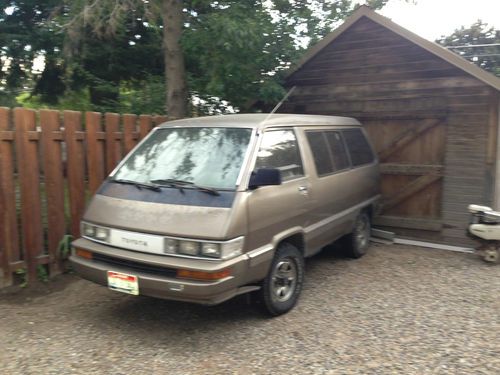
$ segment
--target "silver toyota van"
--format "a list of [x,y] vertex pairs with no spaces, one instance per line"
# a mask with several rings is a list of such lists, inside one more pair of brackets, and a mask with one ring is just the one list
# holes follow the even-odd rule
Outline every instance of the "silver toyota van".
[[168,122],[156,128],[130,152],[105,181],[91,201],[81,223],[82,237],[73,242],[73,250],[70,259],[76,272],[84,278],[106,286],[118,292],[206,304],[217,304],[242,293],[257,292],[262,300],[262,304],[271,315],[284,314],[296,304],[304,279],[304,259],[315,254],[328,244],[341,238],[343,246],[350,256],[357,258],[365,253],[369,244],[371,216],[375,213],[379,194],[378,161],[359,122],[352,118],[309,115],[276,114],[250,114],[194,118]]

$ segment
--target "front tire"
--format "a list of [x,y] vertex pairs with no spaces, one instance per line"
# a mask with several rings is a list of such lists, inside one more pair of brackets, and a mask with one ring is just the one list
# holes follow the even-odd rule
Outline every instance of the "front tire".
[[291,310],[297,302],[301,291],[304,278],[304,260],[302,255],[296,247],[288,243],[283,243],[279,245],[271,265],[270,271],[262,283],[261,294],[261,299],[266,312],[273,316],[277,316],[285,313]]
[[354,224],[353,232],[346,236],[344,246],[345,252],[347,256],[357,259],[365,255],[367,250],[369,246],[369,242],[371,233],[371,225],[370,218],[366,212],[362,211],[357,217]]

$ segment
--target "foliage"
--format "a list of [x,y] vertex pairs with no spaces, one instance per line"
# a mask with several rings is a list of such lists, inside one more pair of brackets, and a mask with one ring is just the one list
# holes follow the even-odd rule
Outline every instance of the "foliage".
[[[0,103],[12,104],[13,98],[22,92],[19,100],[23,105],[102,111],[164,113],[165,86],[164,82],[163,27],[160,16],[161,0],[93,0],[10,0],[2,9],[10,9],[0,17],[0,41],[3,69],[0,78]],[[284,94],[281,84],[285,70],[302,55],[305,48],[319,40],[354,10],[356,5],[352,0],[218,0],[184,0],[184,26],[182,45],[187,71],[187,81],[191,99],[195,98],[192,111],[199,114],[223,112],[234,107],[245,112],[255,99],[270,103],[277,102]],[[33,71],[33,62],[38,56],[46,61],[42,72]],[[370,0],[366,2],[376,9],[382,7],[388,0]]]
[[497,44],[492,46],[487,46],[454,48],[450,49],[452,51],[472,62],[484,69],[500,77],[500,30],[496,30],[479,20],[467,28],[463,27],[456,30],[450,35],[436,41],[445,47],[456,46],[468,46],[490,44]]

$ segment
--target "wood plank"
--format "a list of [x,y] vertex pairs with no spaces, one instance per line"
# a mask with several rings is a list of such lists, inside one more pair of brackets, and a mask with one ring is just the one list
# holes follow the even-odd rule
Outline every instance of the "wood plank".
[[47,249],[50,259],[48,264],[51,277],[63,270],[61,262],[60,255],[58,252],[59,243],[66,233],[66,228],[64,202],[65,193],[64,188],[63,163],[62,156],[62,146],[60,142],[54,139],[53,133],[60,130],[60,126],[59,111],[49,110],[40,110],[41,141],[44,175],[45,191],[47,202]]
[[[0,141],[11,141],[15,140],[15,135],[14,131],[8,130],[0,130]],[[2,107],[0,107],[0,109],[4,110],[8,110],[8,108]]]
[[444,171],[444,165],[409,164],[387,163],[380,163],[380,174],[391,174],[414,175],[425,175],[430,174],[442,176]]
[[168,120],[168,116],[164,115],[155,115],[153,119],[154,126],[158,126],[164,123]]
[[42,254],[43,250],[43,234],[41,205],[40,180],[38,150],[38,142],[30,141],[27,132],[36,130],[36,113],[32,110],[21,108],[14,108],[14,119],[16,135],[16,157],[17,161],[21,194],[21,223],[24,253],[22,258],[26,261],[27,267],[27,278],[28,282],[37,282],[37,270],[36,257]]
[[71,111],[64,111],[65,140],[67,149],[67,173],[70,204],[70,212],[71,216],[70,223],[70,230],[72,235],[76,238],[80,236],[80,221],[83,215],[85,204],[85,157],[83,143],[76,139],[75,133],[81,131],[82,127],[81,120],[82,115],[81,112]]
[[101,118],[101,114],[97,112],[86,112],[85,116],[87,144],[87,159],[89,190],[91,195],[94,195],[103,181],[105,177],[104,152],[104,146],[103,141],[105,138],[105,133],[102,132]]
[[422,134],[427,131],[437,126],[441,123],[441,120],[432,119],[424,122],[415,128],[411,128],[403,132],[399,135],[382,149],[379,153],[379,157],[382,162],[401,148],[413,141]]
[[412,80],[447,77],[452,78],[464,76],[464,73],[458,69],[453,67],[444,69],[422,70],[418,70],[403,72],[397,72],[382,74],[345,74],[339,75],[327,73],[322,75],[320,74],[315,75],[312,73],[305,76],[294,76],[289,80],[289,84],[294,85],[320,85],[327,81],[336,84],[347,84],[353,82],[357,82],[376,83],[380,84],[387,83],[398,82],[406,80]]
[[421,98],[384,100],[364,101],[344,101],[340,100],[336,101],[325,100],[321,99],[316,101],[307,101],[307,107],[308,111],[313,113],[326,108],[331,111],[356,112],[372,113],[389,112],[432,111],[438,112],[440,111],[444,112],[448,107],[447,98],[443,97],[437,98]]
[[325,94],[329,93],[346,95],[350,93],[367,94],[374,92],[381,93],[389,93],[395,91],[402,91],[406,92],[414,90],[424,90],[445,89],[462,88],[466,90],[468,88],[488,88],[485,84],[471,77],[442,77],[438,78],[432,78],[416,80],[404,80],[396,82],[382,83],[375,84],[363,82],[358,80],[342,85],[340,85],[325,81],[320,85],[309,86],[303,85],[298,86],[291,97],[299,96],[303,93],[310,93],[316,91],[320,94]]
[[152,128],[152,116],[148,115],[140,115],[139,118],[139,133],[141,141],[151,130]]
[[386,211],[394,207],[418,192],[441,178],[441,176],[437,175],[425,175],[418,178],[407,185],[396,194],[390,197],[383,202],[382,207],[382,211]]
[[487,158],[486,162],[489,164],[494,164],[498,157],[497,152],[497,137],[498,133],[497,128],[499,121],[499,99],[500,97],[497,91],[491,88],[489,99],[488,118],[489,116],[488,127],[488,137],[487,154]]
[[331,60],[320,63],[317,63],[313,66],[307,66],[308,72],[303,72],[300,77],[302,78],[309,77],[315,77],[319,75],[358,75],[361,73],[365,75],[379,74],[387,74],[419,71],[442,70],[450,69],[449,65],[443,61],[434,59],[423,59],[425,60],[406,62],[393,62],[382,64],[371,61],[361,60],[357,63],[342,65],[344,64],[332,64]]
[[119,139],[118,141],[116,135],[119,131],[120,116],[115,113],[105,113],[105,122],[106,144],[105,148],[106,152],[106,174],[111,173],[121,159],[121,145]]
[[137,142],[134,136],[136,129],[137,115],[133,114],[123,114],[123,122],[124,144],[124,154],[128,154],[135,146]]
[[374,218],[373,225],[378,226],[389,227],[404,228],[421,230],[436,231],[441,231],[443,227],[442,221],[438,219],[426,218],[412,218],[408,217],[396,216],[381,215]]
[[[10,264],[20,260],[20,254],[17,217],[16,212],[16,200],[14,178],[14,147],[13,142],[6,140],[0,140],[0,257],[1,266],[3,270],[3,283],[5,287],[13,284],[13,276],[10,268]],[[9,108],[0,107],[0,134],[4,132],[10,132],[14,134],[11,130],[11,112]]]

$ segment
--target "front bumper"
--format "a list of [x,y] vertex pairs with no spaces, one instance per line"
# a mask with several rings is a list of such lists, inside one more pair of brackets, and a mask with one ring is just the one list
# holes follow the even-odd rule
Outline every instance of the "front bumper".
[[[220,303],[239,294],[258,289],[256,286],[246,286],[253,281],[250,275],[251,262],[249,257],[245,254],[226,261],[220,261],[200,260],[150,254],[116,248],[97,243],[81,238],[73,242],[73,248],[82,249],[101,255],[99,260],[87,259],[75,255],[74,251],[70,257],[70,261],[74,269],[81,277],[107,287],[107,271],[115,271],[138,276],[139,294],[158,298],[176,300],[211,305]],[[214,281],[200,281],[176,278],[172,271],[178,269],[186,269],[194,271],[217,272],[228,268],[231,268],[231,275],[222,279]],[[148,272],[148,267],[157,269],[166,268],[165,276],[158,272]],[[106,258],[112,258],[122,262],[105,262]],[[136,268],[126,266],[133,263],[143,266]]]

